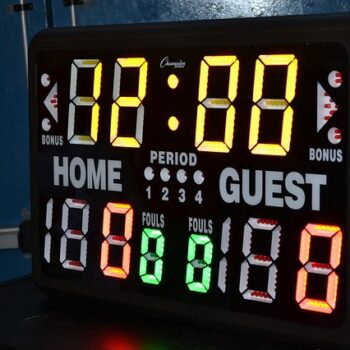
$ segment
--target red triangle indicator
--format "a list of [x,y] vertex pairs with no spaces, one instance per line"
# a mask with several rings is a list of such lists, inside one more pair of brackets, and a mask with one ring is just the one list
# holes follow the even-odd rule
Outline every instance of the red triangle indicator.
[[318,81],[317,88],[317,132],[319,132],[327,122],[331,119],[338,109],[338,107],[332,99],[328,93],[322,86]]
[[55,84],[47,96],[44,102],[44,104],[56,122],[58,122],[57,103],[58,103],[57,94],[57,83],[55,83]]

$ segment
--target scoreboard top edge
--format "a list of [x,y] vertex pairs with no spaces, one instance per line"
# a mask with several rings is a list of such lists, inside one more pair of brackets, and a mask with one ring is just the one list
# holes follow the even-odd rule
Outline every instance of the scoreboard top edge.
[[[45,29],[40,32],[32,39],[29,49],[29,56],[34,54],[43,47],[47,49],[61,48],[67,46],[67,39],[72,42],[80,42],[82,46],[88,46],[89,42],[100,38],[102,33],[105,38],[112,37],[116,35],[131,38],[142,33],[142,38],[151,37],[157,41],[162,41],[162,37],[187,37],[198,36],[202,37],[214,35],[235,31],[239,35],[233,39],[238,39],[243,34],[250,35],[261,31],[268,32],[272,32],[278,37],[276,30],[295,34],[324,32],[327,35],[321,39],[323,40],[328,38],[327,31],[345,32],[350,29],[350,14],[323,14],[319,15],[277,16],[273,17],[222,19],[167,22],[135,23],[108,25],[56,28]],[[259,41],[265,41],[260,36]]]

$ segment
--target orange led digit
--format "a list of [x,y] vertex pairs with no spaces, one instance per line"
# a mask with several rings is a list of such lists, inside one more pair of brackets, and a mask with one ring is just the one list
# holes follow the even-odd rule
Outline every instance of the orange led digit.
[[[327,313],[332,313],[336,307],[338,287],[338,275],[334,270],[339,266],[342,246],[342,232],[338,226],[334,226],[314,224],[308,224],[301,233],[300,250],[299,259],[303,266],[298,272],[297,277],[296,295],[295,297],[301,309],[309,310],[314,312]],[[314,236],[330,238],[331,242],[330,256],[329,263],[324,263],[310,262],[309,257],[311,246],[311,241]],[[327,275],[327,285],[326,300],[321,300],[307,297],[308,275],[309,273],[323,275]]]
[[[295,93],[297,78],[297,73],[298,61],[293,54],[278,54],[274,55],[260,55],[256,61],[254,78],[253,97],[253,102],[256,104],[252,106],[248,149],[254,154],[265,155],[284,156],[289,152],[291,140],[293,119],[293,110],[290,104],[295,97]],[[281,138],[280,144],[266,143],[259,142],[259,131],[260,127],[261,110],[283,110],[283,116]],[[266,66],[288,66],[286,84],[285,95],[284,99],[267,98],[263,98],[264,74]]]
[[[103,226],[102,231],[105,238],[101,247],[101,254],[100,267],[104,275],[116,278],[125,279],[129,276],[130,264],[131,248],[128,242],[132,236],[133,218],[133,210],[129,204],[113,203],[109,202],[106,206],[103,212]],[[123,250],[122,267],[109,266],[109,255],[110,245],[121,246]],[[122,235],[111,234],[111,218],[112,214],[125,216],[124,227],[124,234]]]

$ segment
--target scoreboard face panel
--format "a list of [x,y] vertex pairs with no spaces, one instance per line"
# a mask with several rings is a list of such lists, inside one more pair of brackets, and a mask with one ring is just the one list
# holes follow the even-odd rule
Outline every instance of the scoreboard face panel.
[[89,296],[136,307],[191,316],[228,327],[239,326],[260,332],[349,344],[348,208],[349,16],[316,16],[299,18],[248,19],[43,30],[31,43],[29,55],[29,72],[33,233],[34,238],[33,273],[38,286],[50,292]]

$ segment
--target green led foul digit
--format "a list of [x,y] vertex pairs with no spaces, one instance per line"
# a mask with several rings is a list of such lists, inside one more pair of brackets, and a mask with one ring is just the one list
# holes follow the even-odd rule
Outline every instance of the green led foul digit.
[[[145,283],[157,285],[160,283],[162,278],[163,264],[164,245],[165,241],[162,231],[157,229],[145,228],[142,233],[141,246],[141,253],[142,255],[140,261],[139,274],[143,282]],[[149,252],[149,243],[152,238],[156,241],[156,252]],[[153,273],[147,273],[148,265],[150,263],[154,263]]]
[[[208,292],[210,286],[211,274],[211,269],[210,265],[212,261],[213,249],[213,245],[210,238],[208,236],[195,234],[191,234],[189,241],[187,258],[188,262],[186,270],[186,283],[188,287],[191,291],[204,293]],[[204,253],[202,259],[196,258],[196,247],[200,245],[204,247]],[[202,270],[202,276],[201,281],[194,281],[194,272],[196,268]]]

